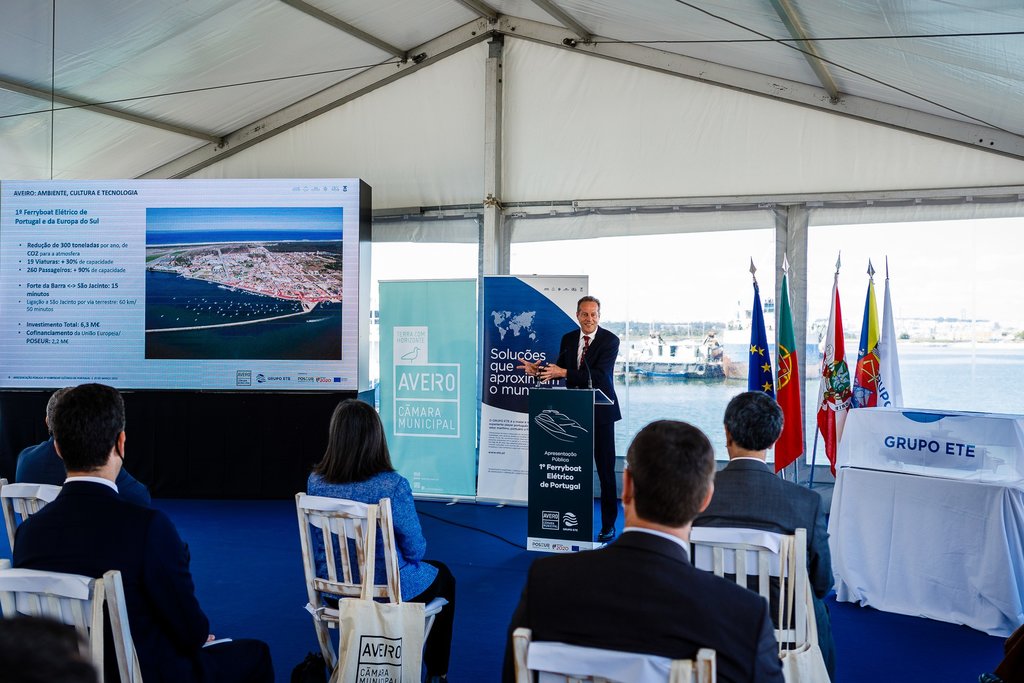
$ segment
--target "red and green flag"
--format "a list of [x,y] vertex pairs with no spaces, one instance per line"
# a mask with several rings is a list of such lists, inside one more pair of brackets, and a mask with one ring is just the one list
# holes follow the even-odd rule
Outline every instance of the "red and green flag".
[[849,369],[845,360],[845,351],[838,283],[840,261],[837,259],[828,327],[824,344],[818,402],[817,425],[825,444],[826,455],[829,461],[831,471],[834,477],[837,449],[851,401],[851,390]]
[[789,300],[788,283],[788,261],[784,259],[777,345],[777,378],[776,399],[782,410],[784,418],[783,430],[775,446],[775,471],[778,472],[795,462],[804,451],[803,422],[803,407],[801,397],[801,384],[796,345]]

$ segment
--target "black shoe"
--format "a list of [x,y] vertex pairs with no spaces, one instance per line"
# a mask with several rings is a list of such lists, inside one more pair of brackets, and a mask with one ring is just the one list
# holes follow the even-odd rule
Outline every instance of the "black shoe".
[[615,538],[616,532],[614,527],[607,528],[603,528],[597,537],[597,541],[603,543],[607,543],[611,541]]

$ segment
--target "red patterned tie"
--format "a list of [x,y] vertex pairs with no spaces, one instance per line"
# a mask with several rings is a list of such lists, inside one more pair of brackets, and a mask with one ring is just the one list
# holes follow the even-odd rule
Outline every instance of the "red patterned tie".
[[578,365],[582,365],[582,362],[586,355],[589,348],[590,340],[589,336],[585,335],[583,337],[584,346],[583,344],[583,349],[580,355],[580,360]]

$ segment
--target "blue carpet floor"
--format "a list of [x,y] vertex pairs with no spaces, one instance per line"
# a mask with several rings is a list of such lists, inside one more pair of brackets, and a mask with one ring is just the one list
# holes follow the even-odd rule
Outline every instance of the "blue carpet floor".
[[[200,602],[210,619],[212,632],[219,637],[255,637],[269,642],[279,682],[287,683],[292,667],[317,646],[309,616],[303,608],[306,602],[293,501],[226,501],[158,500],[153,503],[171,517],[191,549],[192,569]],[[539,555],[525,551],[526,510],[522,508],[423,502],[417,503],[428,544],[428,557],[446,562],[458,580],[458,605],[450,677],[453,683],[499,681],[506,629],[531,561]],[[1001,659],[1003,640],[957,625],[883,612],[828,600],[837,644],[838,682],[974,683],[981,671],[991,671]],[[4,539],[0,549],[9,557]]]

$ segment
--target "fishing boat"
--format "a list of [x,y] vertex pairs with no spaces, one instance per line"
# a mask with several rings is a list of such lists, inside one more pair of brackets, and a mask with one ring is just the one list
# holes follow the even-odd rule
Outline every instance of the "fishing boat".
[[653,334],[647,338],[624,345],[616,362],[616,373],[622,375],[628,373],[635,376],[687,379],[725,379],[728,362],[723,347],[713,330],[700,341],[694,339],[664,340],[660,334]]

